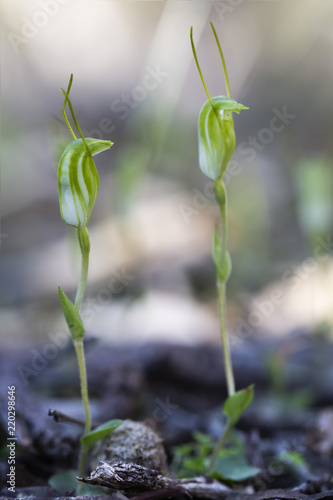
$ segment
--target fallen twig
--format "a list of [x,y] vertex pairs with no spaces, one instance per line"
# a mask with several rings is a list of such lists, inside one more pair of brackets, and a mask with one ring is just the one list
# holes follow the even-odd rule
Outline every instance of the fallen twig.
[[78,425],[84,427],[84,421],[80,419],[75,418],[65,414],[59,411],[51,409],[49,409],[48,412],[48,416],[51,416],[57,422],[64,422],[73,423]]
[[[100,462],[98,467],[86,478],[81,478],[77,477],[78,480],[88,484],[97,485],[123,491],[130,495],[136,494],[137,496],[130,500],[155,500],[163,498],[173,498],[179,496],[183,493],[193,497],[211,500],[320,500],[333,499],[333,490],[320,493],[307,495],[301,492],[296,491],[279,489],[273,490],[267,490],[260,492],[250,492],[246,489],[242,490],[233,490],[220,482],[215,480],[204,477],[199,477],[183,479],[174,479],[161,475],[158,471],[141,466],[133,463],[116,461],[117,460]],[[156,490],[160,490],[157,494]]]
[[178,480],[169,478],[161,475],[158,471],[151,469],[132,463],[116,461],[110,461],[100,462],[99,466],[86,478],[76,478],[88,484],[104,486],[118,490],[122,490],[129,493],[136,493],[158,490],[178,488],[173,492],[178,494],[181,488],[183,492],[193,496],[205,498],[213,500],[225,498],[227,493],[231,491],[228,487],[217,481],[202,477]]
[[[59,422],[64,422],[76,424],[84,428],[85,422],[84,424],[84,420],[73,417],[57,410],[52,409],[48,409],[48,416],[53,417],[54,421]],[[96,428],[100,424],[93,422],[91,426],[92,429]]]

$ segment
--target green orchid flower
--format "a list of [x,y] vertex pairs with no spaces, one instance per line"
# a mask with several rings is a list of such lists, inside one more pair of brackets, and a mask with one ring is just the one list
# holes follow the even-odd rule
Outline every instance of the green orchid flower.
[[73,141],[66,147],[60,159],[58,169],[58,179],[59,199],[61,216],[66,223],[77,228],[83,228],[87,226],[90,217],[96,200],[99,186],[99,179],[96,167],[92,158],[95,155],[110,148],[114,144],[110,141],[100,140],[92,138],[85,138],[85,141],[81,138]]
[[192,49],[194,57],[203,86],[208,99],[203,106],[199,114],[198,125],[199,165],[202,172],[210,179],[215,182],[222,177],[226,170],[235,148],[235,135],[233,123],[232,113],[235,112],[239,114],[241,110],[249,108],[231,98],[229,84],[224,57],[222,51],[214,26],[210,22],[220,54],[226,83],[227,96],[219,96],[211,98],[206,85],[198,60],[193,40],[193,29],[191,28],[190,36]]
[[232,116],[232,112],[240,113],[241,110],[249,108],[226,96],[219,96],[207,100],[200,110],[198,122],[199,166],[202,172],[210,179],[214,181],[222,177],[234,152],[236,140],[235,135]]

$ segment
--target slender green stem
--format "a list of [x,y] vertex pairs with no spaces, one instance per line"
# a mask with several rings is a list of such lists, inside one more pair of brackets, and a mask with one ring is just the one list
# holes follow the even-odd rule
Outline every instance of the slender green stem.
[[[227,333],[226,322],[226,284],[227,278],[222,280],[218,276],[217,281],[217,287],[219,308],[220,324],[220,328],[226,377],[227,387],[229,397],[235,393],[235,385]],[[228,231],[227,208],[227,193],[222,178],[220,178],[215,181],[214,186],[216,198],[220,212],[220,218],[221,234],[220,239],[221,243],[220,254],[220,259],[221,267],[225,267],[228,254],[227,244],[228,242]]]
[[228,228],[227,205],[227,194],[225,186],[222,177],[221,177],[214,181],[214,188],[216,200],[219,208],[220,216],[221,241],[221,255],[223,258],[226,254],[228,249],[227,244],[228,246]]
[[[86,367],[84,350],[83,341],[75,341],[74,346],[78,362],[80,378],[81,396],[83,402],[85,415],[85,425],[84,434],[90,432],[91,428],[91,417],[89,401],[87,379]],[[88,451],[81,443],[80,451],[78,477],[84,477],[85,473],[85,469]],[[77,489],[77,493],[81,492],[82,484],[83,483],[79,483]]]
[[[89,401],[87,378],[86,366],[84,348],[82,339],[79,341],[74,341],[74,346],[77,358],[79,370],[81,392],[81,396],[84,408],[85,418],[85,425],[84,434],[88,433],[91,429],[91,417]],[[90,248],[89,234],[86,227],[82,228],[78,228],[78,236],[80,248],[82,256],[81,274],[75,300],[74,306],[78,314],[82,303],[87,279]],[[88,452],[82,444],[81,446],[79,460],[79,469],[78,473],[79,477],[83,477],[85,473],[85,468]],[[79,494],[82,488],[82,483],[78,483],[77,492]]]
[[89,261],[90,245],[89,235],[88,231],[86,227],[82,228],[78,228],[78,236],[82,257],[81,274],[79,284],[78,286],[74,305],[77,312],[79,312],[83,300],[87,278]]
[[216,32],[214,27],[212,23],[210,22],[211,27],[217,44],[221,58],[224,73],[227,95],[229,98],[231,97],[230,92],[229,82],[227,72],[226,65],[224,57],[220,43]]
[[[83,478],[85,475],[85,471],[87,459],[89,451],[87,450],[81,445],[80,449],[79,464],[78,473],[78,477]],[[77,496],[81,496],[83,488],[84,483],[80,482],[79,480],[76,489],[76,494]]]
[[74,346],[77,358],[79,370],[80,377],[80,381],[81,393],[84,409],[85,415],[85,425],[84,434],[90,432],[91,428],[91,419],[88,392],[87,378],[85,358],[83,342],[82,340],[80,341],[75,341]]
[[220,327],[221,337],[225,370],[228,393],[228,396],[232,396],[235,392],[235,385],[232,364],[229,345],[226,328],[226,283],[220,283],[218,280],[217,284],[218,298],[219,305]]
[[209,465],[207,469],[207,475],[210,475],[213,471],[214,466],[217,459],[221,450],[223,447],[229,435],[232,428],[228,423],[215,449],[210,461]]
[[[221,338],[225,372],[228,394],[229,397],[235,394],[235,385],[227,333],[226,316],[226,285],[230,271],[230,267],[227,245],[228,241],[227,198],[226,190],[222,178],[218,178],[214,183],[215,196],[219,207],[220,215],[220,229],[221,233],[219,237],[219,243],[217,247],[218,251],[218,259],[215,263],[217,268],[217,287]],[[232,427],[229,421],[219,442],[216,447],[207,470],[208,475],[212,473],[216,460],[228,437]],[[215,246],[213,251],[216,252]]]

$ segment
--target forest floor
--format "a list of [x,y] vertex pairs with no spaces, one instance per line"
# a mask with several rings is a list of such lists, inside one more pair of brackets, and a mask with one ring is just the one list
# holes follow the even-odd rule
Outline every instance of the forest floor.
[[[248,340],[232,352],[237,389],[255,384],[255,399],[237,425],[237,431],[244,441],[247,459],[250,465],[260,468],[259,475],[242,483],[227,483],[231,491],[220,498],[234,499],[238,498],[258,500],[278,498],[315,499],[333,498],[333,345],[327,339],[304,332],[296,332],[281,341],[260,342],[254,339]],[[124,347],[103,345],[90,338],[86,343],[88,377],[93,421],[97,424],[113,419],[129,419],[143,422],[162,437],[170,466],[174,446],[191,441],[195,431],[211,434],[217,439],[223,427],[222,406],[226,393],[221,350],[213,345],[188,346],[160,343],[153,343]],[[81,419],[82,407],[78,397],[79,385],[76,363],[72,347],[68,345],[51,358],[51,350],[43,354],[42,347],[31,350],[4,352],[0,355],[0,374],[2,390],[0,400],[0,498],[60,498],[73,496],[73,491],[59,492],[49,486],[48,480],[54,474],[76,468],[79,438],[82,433],[81,425],[67,422],[58,422],[48,415],[50,409]],[[8,391],[15,386],[15,447],[9,448]],[[143,499],[179,497],[185,493],[164,490],[159,492],[139,492]],[[8,476],[10,456],[15,459],[13,478]],[[84,498],[109,498],[104,491]],[[110,491],[115,499],[124,498],[123,494]],[[14,480],[15,492],[10,490],[10,479]],[[293,455],[302,460],[292,460]]]

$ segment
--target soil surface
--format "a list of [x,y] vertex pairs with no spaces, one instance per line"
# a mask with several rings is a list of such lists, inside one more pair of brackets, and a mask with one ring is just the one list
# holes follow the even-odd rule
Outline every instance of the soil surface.
[[[228,499],[306,498],[310,499],[333,498],[333,413],[333,346],[327,339],[305,332],[294,332],[282,341],[260,342],[254,339],[244,341],[233,353],[233,360],[237,389],[255,383],[255,400],[240,420],[237,430],[245,438],[248,462],[262,470],[258,476],[240,485],[234,484]],[[227,395],[221,349],[210,345],[188,346],[156,343],[126,347],[103,345],[93,339],[88,339],[86,346],[88,378],[93,420],[96,425],[114,418],[144,422],[162,437],[170,465],[173,446],[190,441],[193,431],[199,430],[219,437],[223,427],[222,404]],[[49,410],[63,413],[81,421],[83,412],[79,397],[79,385],[76,362],[72,345],[58,349],[54,358],[40,346],[29,351],[4,353],[0,354],[0,373],[2,390],[0,400],[0,437],[1,441],[0,474],[0,498],[62,498],[64,494],[49,487],[48,480],[53,474],[76,468],[79,438],[83,430],[79,423],[61,422],[48,415]],[[15,493],[8,490],[8,387],[15,386]],[[183,492],[176,488],[151,492],[140,492],[140,498],[149,500],[184,496]],[[285,452],[298,452],[304,459],[301,465],[281,459]],[[129,494],[109,491],[114,500],[123,500]],[[104,493],[85,498],[111,498]],[[67,493],[67,499],[74,495],[73,491]]]

